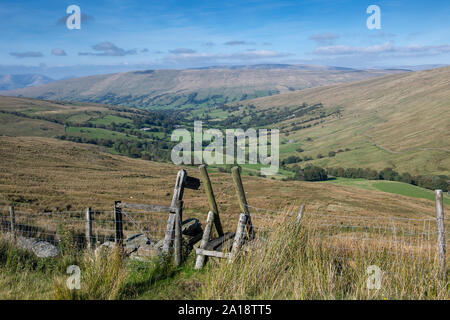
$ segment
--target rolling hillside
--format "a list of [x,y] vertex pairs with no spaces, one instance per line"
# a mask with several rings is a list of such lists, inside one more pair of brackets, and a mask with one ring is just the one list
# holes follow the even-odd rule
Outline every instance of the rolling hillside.
[[0,135],[15,136],[50,137],[79,142],[104,146],[111,152],[129,156],[157,160],[169,160],[170,134],[173,130],[177,120],[175,116],[164,115],[149,111],[90,103],[55,102],[35,99],[0,96]]
[[[394,75],[352,83],[310,89],[246,101],[244,110],[251,106],[259,112],[279,112],[289,108],[298,107],[305,103],[312,105],[320,103],[323,114],[327,115],[329,111],[339,109],[339,113],[308,121],[305,117],[290,117],[275,125],[282,129],[284,143],[281,147],[282,156],[295,155],[302,157],[309,156],[314,159],[300,164],[311,163],[325,167],[359,167],[379,169],[392,167],[401,172],[406,171],[416,174],[450,174],[450,66],[437,69]],[[327,156],[330,151],[336,152],[335,156]],[[299,148],[304,149],[301,153],[295,151]],[[319,153],[324,157],[318,159]]]
[[22,88],[43,85],[55,81],[48,77],[42,75],[34,74],[21,74],[17,75],[7,74],[5,75],[0,75],[0,91],[8,90],[12,90]]
[[389,74],[405,72],[405,70],[361,70],[346,68],[294,65],[260,65],[223,68],[212,68],[181,70],[150,70],[101,75],[63,80],[37,87],[9,91],[2,94],[52,100],[60,100],[93,102],[135,107],[160,108],[166,109],[179,107],[188,108],[201,108],[253,98],[319,86],[354,81],[381,76]]
[[[101,147],[39,137],[0,137],[0,206],[14,203],[17,207],[54,210],[62,210],[69,206],[74,210],[82,210],[88,205],[96,209],[110,209],[114,200],[127,200],[139,203],[155,203],[170,204],[176,173],[181,168],[172,164],[149,161],[109,154]],[[293,206],[297,209],[300,203],[306,203],[308,215],[318,211],[333,213],[358,212],[362,214],[422,218],[434,215],[434,206],[432,201],[371,190],[361,193],[361,189],[349,186],[331,184],[327,182],[278,181],[256,177],[244,176],[244,183],[249,204],[256,207],[278,210]],[[240,211],[231,176],[226,173],[212,172],[210,176],[221,215],[232,217],[231,225],[227,225],[227,231],[235,228],[236,218]],[[201,186],[200,191],[186,190],[184,197],[185,215],[197,215],[203,222],[209,209],[205,192]],[[200,177],[197,167],[186,167],[188,174],[196,177]],[[380,208],[379,202],[386,204]],[[255,214],[265,214],[255,210]],[[224,218],[224,223],[231,220]]]

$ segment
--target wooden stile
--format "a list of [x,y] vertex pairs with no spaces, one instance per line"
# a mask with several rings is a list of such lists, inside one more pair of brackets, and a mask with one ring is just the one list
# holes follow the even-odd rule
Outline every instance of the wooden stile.
[[237,196],[238,196],[239,203],[241,210],[247,217],[246,221],[247,223],[246,225],[248,234],[250,239],[254,239],[255,236],[253,226],[251,220],[250,213],[247,202],[245,192],[243,186],[241,177],[240,173],[240,169],[237,165],[231,169],[231,170]]
[[229,261],[232,261],[237,255],[242,245],[245,233],[245,227],[247,224],[248,220],[248,216],[243,213],[240,216],[232,248],[231,253],[229,256]]
[[207,170],[206,165],[200,165],[199,168],[204,186],[207,196],[210,208],[210,209],[214,214],[214,224],[217,231],[219,237],[224,235],[221,223],[218,209],[214,194],[209,176]]
[[174,193],[172,198],[171,207],[175,208],[178,200],[182,200],[184,192],[184,188],[186,180],[187,175],[185,169],[184,171],[183,169],[178,171],[174,189]]
[[182,169],[178,171],[174,189],[174,193],[172,198],[171,207],[171,211],[169,214],[164,241],[162,252],[165,254],[169,254],[170,249],[172,245],[174,238],[175,227],[176,217],[176,210],[173,210],[173,208],[176,208],[178,201],[182,200],[184,191],[184,187],[186,179],[186,171]]
[[[197,250],[196,248],[197,260],[199,257],[203,257],[204,260],[205,258],[205,256],[209,256],[219,258],[229,258],[231,254],[217,251],[201,249],[202,248],[198,248]],[[203,264],[202,262],[202,265],[198,267],[196,264],[196,269],[198,269],[202,268]]]
[[[199,249],[200,249],[204,250],[209,241],[213,223],[214,221],[214,213],[211,211],[209,211],[208,214],[205,228]],[[197,255],[195,267],[195,269],[200,269],[203,267],[205,259],[205,255],[200,253],[196,251]]]
[[177,206],[175,214],[175,220],[174,241],[174,262],[176,266],[182,265],[181,264],[183,259],[182,254],[182,230],[181,226],[182,218],[182,209],[183,201],[179,200],[178,202],[177,200]]

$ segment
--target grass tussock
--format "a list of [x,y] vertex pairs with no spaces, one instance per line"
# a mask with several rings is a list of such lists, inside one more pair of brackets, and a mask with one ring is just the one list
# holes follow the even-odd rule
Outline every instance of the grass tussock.
[[54,282],[54,299],[109,300],[119,299],[127,276],[127,271],[124,264],[125,262],[122,251],[118,249],[114,249],[109,252],[103,252],[97,255],[91,252],[85,252],[80,262],[79,268],[81,272],[80,285],[80,289],[70,289],[67,285],[67,276],[61,276],[56,278]]
[[[226,261],[220,261],[218,269],[210,269],[201,292],[201,299],[450,299],[448,282],[438,280],[438,266],[436,258],[420,252],[412,255],[410,251],[398,247],[394,249],[383,244],[338,240],[326,238],[312,230],[296,225],[287,217],[267,239],[266,244],[256,250],[240,256],[231,264]],[[368,277],[367,268],[372,265],[377,265],[382,271],[381,288],[369,290],[367,286]]]

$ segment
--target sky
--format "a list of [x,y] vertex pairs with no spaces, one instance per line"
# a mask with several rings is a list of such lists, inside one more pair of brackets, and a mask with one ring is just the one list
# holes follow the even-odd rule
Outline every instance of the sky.
[[[348,0],[248,1],[240,0],[214,1],[136,0],[92,1],[40,0],[22,1],[0,0],[0,74],[15,73],[40,73],[58,79],[75,76],[143,69],[178,69],[225,65],[243,65],[269,63],[298,64],[312,64],[360,68],[405,66],[429,64],[450,64],[450,1],[434,0],[410,0],[376,1]],[[70,5],[77,5],[81,11],[81,29],[69,29],[65,23],[69,15],[65,12]],[[368,29],[367,19],[373,14],[366,11],[370,5],[377,5],[380,10],[380,29]]]

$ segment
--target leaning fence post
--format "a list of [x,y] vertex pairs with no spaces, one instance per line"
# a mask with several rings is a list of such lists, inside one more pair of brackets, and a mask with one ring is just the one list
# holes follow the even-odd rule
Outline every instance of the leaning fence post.
[[247,223],[247,220],[248,216],[243,213],[240,216],[233,244],[230,256],[229,257],[229,261],[232,261],[238,253],[242,245],[244,233],[244,229]]
[[[201,242],[199,248],[201,249],[205,249],[209,241],[212,228],[212,226],[214,219],[215,214],[211,211],[209,211],[208,214],[205,228]],[[205,256],[200,254],[196,257],[195,269],[201,269],[203,266],[205,260]]]
[[122,246],[123,242],[123,232],[122,213],[122,209],[119,207],[120,201],[115,201],[114,204],[115,224],[115,241],[116,245],[118,245]]
[[93,248],[93,244],[92,225],[92,216],[91,209],[92,208],[88,207],[85,212],[85,220],[86,218],[85,225],[85,234],[87,246],[88,249],[92,249]]
[[205,165],[200,165],[199,168],[202,178],[205,189],[210,207],[210,210],[213,211],[214,215],[215,215],[214,219],[214,223],[219,237],[223,236],[224,235],[219,215],[219,213],[217,205],[213,191],[210,179]]
[[186,172],[184,169],[180,169],[177,174],[176,181],[174,189],[174,193],[172,199],[171,206],[174,207],[176,206],[178,200],[182,200],[184,192],[184,188],[186,180],[186,176],[187,176]]
[[252,239],[254,238],[254,231],[250,216],[250,211],[249,211],[247,202],[244,190],[240,173],[240,169],[237,165],[231,169],[233,179],[241,210],[247,217],[246,222],[247,220],[247,225],[249,237]]
[[438,234],[438,244],[439,266],[439,278],[444,279],[446,271],[445,268],[445,255],[446,251],[444,223],[443,198],[442,190],[435,190],[436,200],[436,214]]
[[14,241],[16,237],[15,234],[15,211],[13,206],[11,206],[9,207],[10,217],[10,229],[12,237],[13,240],[14,238]]
[[177,202],[175,221],[175,230],[174,235],[175,233],[174,244],[174,261],[176,266],[177,266],[181,265],[182,261],[182,232],[181,228],[182,214],[182,209],[183,201],[179,200]]
[[175,184],[173,197],[172,198],[171,207],[173,211],[169,213],[168,221],[162,250],[163,254],[168,254],[173,241],[175,228],[176,217],[175,209],[178,201],[182,199],[187,175],[185,170],[182,169],[178,171]]

